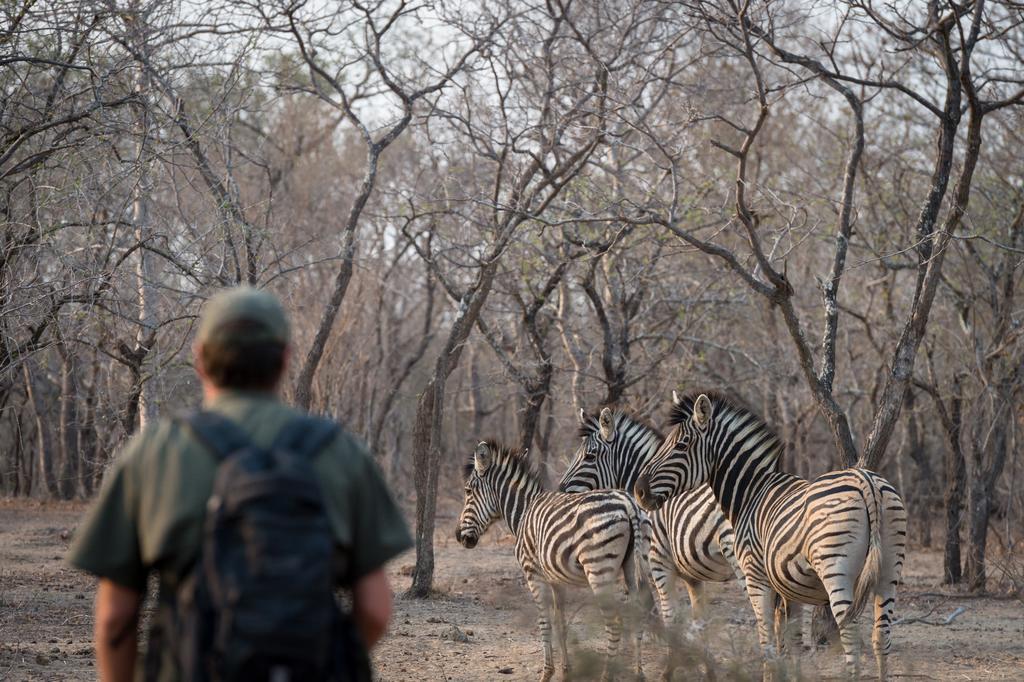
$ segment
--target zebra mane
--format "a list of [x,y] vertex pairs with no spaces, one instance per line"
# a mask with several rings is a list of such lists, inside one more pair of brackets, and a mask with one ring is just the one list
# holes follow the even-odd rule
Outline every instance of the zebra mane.
[[709,398],[712,404],[713,413],[718,414],[720,410],[727,410],[734,413],[740,413],[749,415],[754,418],[762,429],[769,432],[781,442],[777,434],[760,415],[740,400],[716,391],[704,390],[695,390],[687,393],[679,398],[679,403],[673,402],[668,421],[670,426],[675,426],[692,418],[694,405],[698,397],[703,394]]
[[595,414],[584,412],[585,423],[581,423],[578,430],[578,437],[583,438],[587,437],[599,430],[599,416],[601,411],[606,407],[610,407],[613,412],[613,423],[617,424],[623,419],[627,419],[635,423],[643,426],[650,430],[659,438],[663,439],[664,437],[660,431],[656,428],[645,418],[631,408],[623,407],[600,406]]
[[[509,447],[503,445],[495,439],[484,439],[482,442],[488,446],[493,456],[492,466],[508,466],[521,473],[528,479],[535,482],[543,488],[541,476],[530,461],[526,452]],[[463,467],[463,480],[468,481],[475,467],[475,455],[471,453]]]

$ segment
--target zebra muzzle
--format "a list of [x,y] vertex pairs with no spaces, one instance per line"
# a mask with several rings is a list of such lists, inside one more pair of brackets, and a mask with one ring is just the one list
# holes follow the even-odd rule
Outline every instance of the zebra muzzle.
[[474,533],[463,533],[461,528],[457,527],[455,533],[455,539],[466,548],[471,549],[475,547],[479,539]]
[[646,474],[642,474],[637,480],[634,486],[634,496],[643,508],[648,511],[655,511],[659,509],[664,502],[664,497],[654,495],[650,488],[650,476]]

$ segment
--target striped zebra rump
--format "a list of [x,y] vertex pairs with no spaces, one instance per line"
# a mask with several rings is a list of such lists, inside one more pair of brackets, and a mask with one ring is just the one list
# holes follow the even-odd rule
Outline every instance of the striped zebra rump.
[[685,579],[700,582],[724,582],[736,578],[735,568],[725,548],[731,548],[734,534],[732,527],[722,514],[710,488],[705,485],[695,489],[669,499],[659,510],[651,514],[651,521],[654,526],[651,549],[663,562],[674,566],[677,573]]
[[844,618],[855,618],[862,609],[879,572],[881,519],[881,492],[865,470],[852,469],[828,473],[813,481],[794,481],[785,493],[759,508],[755,520],[763,545],[762,556],[752,559],[763,564],[768,581],[777,592],[787,599],[814,605],[829,603],[829,595],[822,581],[839,574],[856,577],[857,581],[853,599],[839,601],[847,608]]
[[524,570],[531,571],[549,582],[582,586],[595,583],[614,583],[623,570],[632,570],[633,551],[638,544],[634,535],[639,526],[637,519],[642,513],[632,497],[620,491],[600,491],[580,494],[546,492],[539,495],[525,511],[516,545],[516,554]]

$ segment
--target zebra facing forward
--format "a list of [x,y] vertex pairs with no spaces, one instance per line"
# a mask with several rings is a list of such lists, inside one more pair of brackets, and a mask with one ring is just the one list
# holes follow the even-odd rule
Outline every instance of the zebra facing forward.
[[775,471],[782,446],[776,434],[748,410],[716,394],[696,393],[674,400],[670,431],[658,456],[644,468],[634,491],[645,509],[658,509],[670,495],[709,482],[726,516],[734,526],[736,554],[746,576],[748,594],[757,619],[759,640],[767,658],[773,654],[769,639],[769,619],[777,594],[790,603],[828,604],[838,624],[848,670],[858,675],[860,641],[855,621],[872,594],[875,598],[873,644],[880,679],[885,679],[896,587],[903,564],[907,513],[895,488],[874,472],[858,468],[830,472],[811,481]]
[[[658,597],[662,621],[667,626],[671,624],[674,614],[676,577],[681,578],[688,591],[693,618],[699,621],[704,616],[703,583],[729,581],[737,578],[743,583],[743,576],[733,555],[733,528],[721,512],[710,488],[705,485],[671,498],[651,516],[652,530],[650,561],[651,573]],[[604,407],[596,417],[580,411],[580,446],[573,461],[561,479],[559,490],[563,492],[579,492],[602,489],[618,489],[632,492],[641,470],[657,453],[663,442],[663,436],[647,423],[623,410]]]
[[[481,536],[494,521],[503,517],[515,538],[515,554],[524,574],[527,586],[539,610],[538,624],[544,647],[544,665],[541,680],[550,680],[554,671],[551,635],[551,605],[557,618],[563,675],[568,675],[569,666],[567,654],[563,586],[588,586],[598,597],[607,633],[607,655],[602,679],[608,679],[610,663],[618,651],[622,628],[621,610],[610,601],[624,601],[629,592],[636,594],[647,571],[646,560],[649,549],[642,527],[645,515],[631,496],[621,491],[605,491],[580,494],[544,492],[539,476],[529,467],[525,451],[521,454],[485,440],[478,445],[465,471],[465,502],[456,531],[456,538],[465,548],[474,548]],[[641,676],[641,630],[636,638],[636,673]]]

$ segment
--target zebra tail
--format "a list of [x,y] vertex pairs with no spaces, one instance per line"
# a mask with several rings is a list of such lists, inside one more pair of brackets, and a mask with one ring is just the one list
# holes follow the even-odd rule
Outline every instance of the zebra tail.
[[646,512],[637,506],[631,520],[632,522],[634,539],[633,546],[633,557],[635,572],[636,587],[638,595],[647,592],[653,606],[653,591],[654,582],[649,560],[651,548],[651,542],[653,531],[652,523]]
[[881,496],[876,488],[870,480],[864,476],[862,486],[867,507],[869,528],[869,546],[863,567],[855,585],[853,605],[844,615],[840,626],[853,622],[857,619],[869,600],[880,575],[881,569],[882,549],[881,536],[882,514]]

